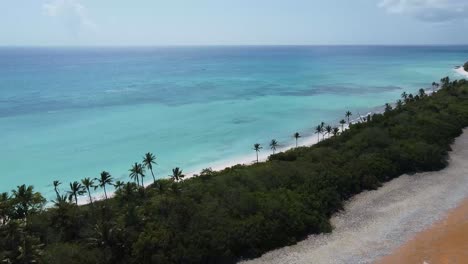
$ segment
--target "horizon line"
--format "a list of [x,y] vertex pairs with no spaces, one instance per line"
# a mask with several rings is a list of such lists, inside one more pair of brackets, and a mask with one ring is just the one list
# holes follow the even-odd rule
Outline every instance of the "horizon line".
[[56,44],[48,45],[4,45],[0,44],[0,48],[97,48],[101,47],[118,48],[135,48],[142,47],[140,48],[173,47],[328,47],[332,46],[339,47],[405,47],[420,47],[455,46],[468,46],[468,43],[464,44],[169,44],[165,45],[161,44],[133,44],[129,45],[111,44],[75,45],[54,45]]

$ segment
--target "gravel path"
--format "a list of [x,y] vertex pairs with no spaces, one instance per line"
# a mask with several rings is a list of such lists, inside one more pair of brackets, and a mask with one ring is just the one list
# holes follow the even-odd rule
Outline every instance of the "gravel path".
[[377,190],[364,192],[355,196],[345,204],[345,210],[333,216],[331,220],[334,227],[332,234],[311,235],[305,240],[295,245],[282,248],[268,252],[258,259],[242,262],[246,264],[266,264],[279,263],[283,264],[302,263],[306,264],[327,263],[371,263],[382,256],[390,253],[399,246],[419,232],[428,227],[436,221],[444,217],[449,210],[455,207],[468,196],[468,129],[465,129],[463,134],[456,140],[451,153],[449,166],[444,170],[437,172],[420,173],[413,175],[403,175],[387,183]]

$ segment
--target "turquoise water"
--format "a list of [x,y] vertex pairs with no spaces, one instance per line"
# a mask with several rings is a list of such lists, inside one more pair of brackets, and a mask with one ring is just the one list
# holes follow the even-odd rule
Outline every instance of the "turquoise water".
[[0,48],[0,192],[10,190],[23,183],[31,184],[49,198],[53,198],[52,180],[61,180],[64,190],[68,182],[87,177],[97,177],[102,170],[110,171],[116,179],[128,180],[128,170],[133,162],[140,161],[144,153],[151,151],[158,157],[158,165],[155,170],[157,177],[166,177],[174,166],[181,167],[186,173],[197,172],[203,168],[241,157],[247,162],[254,160],[253,142],[263,144],[267,153],[267,143],[274,137],[283,145],[293,144],[292,134],[297,131],[306,135],[311,134],[314,126],[322,121],[333,124],[342,117],[346,110],[363,114],[390,101],[395,101],[403,91],[414,92],[421,88],[429,88],[431,82],[447,75],[456,78],[452,67],[468,60],[468,46],[434,47],[183,47],[149,48]]

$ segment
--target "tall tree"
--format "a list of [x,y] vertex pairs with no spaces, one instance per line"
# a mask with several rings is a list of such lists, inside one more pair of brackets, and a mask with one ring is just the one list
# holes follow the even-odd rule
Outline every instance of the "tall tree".
[[278,142],[274,139],[272,139],[270,143],[270,147],[273,153],[274,155],[276,150],[276,149],[278,146]]
[[330,136],[331,133],[333,129],[330,125],[328,125],[325,127],[325,131],[326,131],[328,136]]
[[435,82],[433,82],[432,85],[432,92],[435,93],[435,91],[439,88],[439,84]]
[[405,92],[404,91],[401,95],[402,98],[405,102],[407,100],[408,96],[409,95]]
[[339,122],[341,126],[341,130],[343,133],[344,129],[344,124],[346,124],[346,122],[343,118],[342,120],[339,121],[341,122]]
[[334,127],[332,131],[333,136],[336,136],[339,132],[339,128],[338,127]]
[[156,156],[153,154],[149,152],[148,153],[147,152],[143,158],[143,164],[146,168],[150,170],[151,173],[153,178],[153,181],[155,184],[156,180],[153,171],[153,164],[157,165],[156,160]]
[[123,181],[119,181],[119,180],[115,182],[114,186],[116,190],[120,190],[125,184]]
[[385,111],[384,109],[385,113],[386,113],[390,112],[392,109],[391,105],[388,103],[386,103],[385,106]]
[[76,181],[72,183],[70,183],[70,190],[68,191],[69,197],[73,197],[75,201],[75,204],[78,205],[77,197],[84,194],[84,186],[80,183]]
[[298,139],[302,137],[301,136],[299,132],[295,132],[293,135],[294,139],[295,137],[296,149],[298,146]]
[[347,117],[348,123],[349,125],[350,123],[350,118],[352,115],[353,114],[349,111],[346,111],[345,116]]
[[57,198],[58,197],[60,196],[58,190],[58,186],[61,185],[61,182],[57,180],[53,181],[54,190],[56,194]]
[[256,151],[257,163],[259,162],[258,154],[259,152],[262,148],[260,144],[259,143],[255,143],[254,146],[253,150],[254,149]]
[[420,88],[422,89],[419,89],[418,94],[420,98],[422,98],[426,95],[424,89]]
[[182,179],[186,176],[182,173],[184,172],[178,167],[175,167],[177,168],[172,169],[172,175],[168,175],[170,176],[172,180],[177,181],[183,180]]
[[442,85],[442,88],[445,88],[450,84],[450,80],[448,76],[443,78],[440,80],[440,81]]
[[323,126],[319,125],[315,128],[315,133],[316,133],[318,137],[316,138],[318,138],[318,142],[320,141],[320,137],[319,137],[322,132],[322,127]]
[[6,192],[4,192],[0,194],[0,226],[4,226],[8,221],[12,214],[12,202],[8,193]]
[[97,182],[98,180],[98,186],[102,188],[103,188],[105,196],[106,201],[108,198],[106,190],[106,185],[112,185],[113,179],[110,173],[106,171],[104,171],[100,173],[100,178],[96,178]]
[[396,107],[397,109],[401,109],[403,105],[403,104],[402,100],[398,99],[400,100],[397,100]]
[[139,177],[141,176],[141,184],[144,188],[143,180],[144,174],[144,168],[142,164],[135,162],[131,169],[129,170],[130,172],[130,176],[132,179],[136,179],[137,181],[138,187],[139,185]]
[[33,186],[28,186],[24,185],[18,186],[16,190],[12,190],[12,194],[13,194],[12,198],[14,214],[14,218],[19,219],[27,219],[30,213],[34,213],[42,209],[46,201],[39,192],[34,192]]
[[88,194],[90,201],[91,204],[93,204],[93,201],[92,196],[90,190],[90,188],[94,188],[94,180],[89,178],[85,178],[81,180],[81,182],[83,186],[86,190]]

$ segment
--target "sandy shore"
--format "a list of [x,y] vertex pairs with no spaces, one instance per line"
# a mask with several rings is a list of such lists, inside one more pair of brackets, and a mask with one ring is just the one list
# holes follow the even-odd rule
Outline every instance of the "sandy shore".
[[462,203],[468,196],[468,162],[466,162],[468,155],[468,129],[465,129],[463,134],[456,141],[450,154],[450,162],[448,167],[441,171],[404,175],[385,184],[377,190],[365,192],[357,195],[345,204],[345,210],[333,216],[331,220],[334,229],[331,234],[313,235],[295,245],[278,249],[267,253],[260,258],[243,262],[252,264],[281,263],[371,263],[390,254],[409,241],[422,231],[445,218],[448,212]]
[[411,263],[468,263],[468,198],[463,201],[461,205],[455,209],[450,211],[448,215],[442,220],[436,223],[429,228],[418,234],[408,242],[394,251],[391,255],[387,256],[376,262],[376,264]]
[[462,67],[458,67],[460,68],[456,68],[455,71],[456,72],[461,75],[468,78],[468,72],[464,70],[464,68]]

